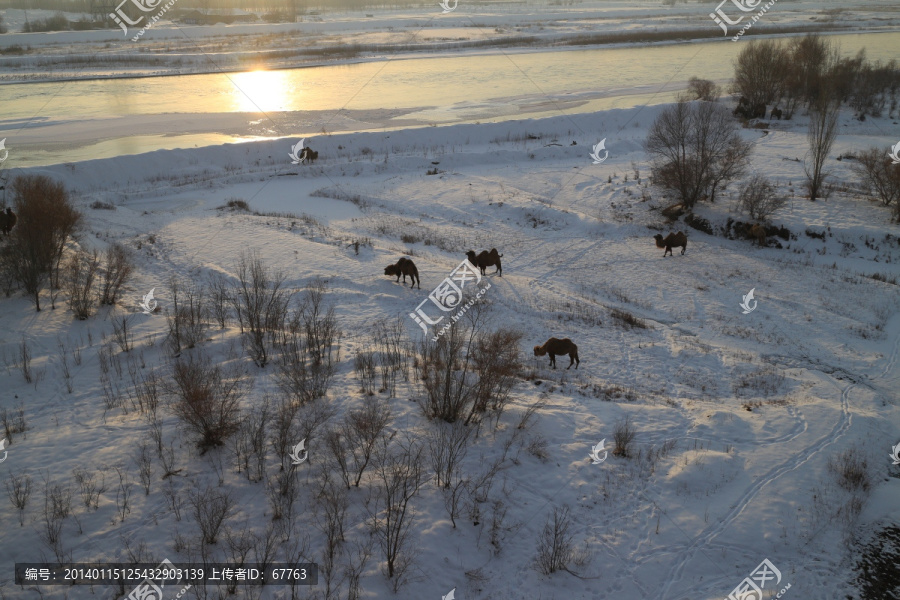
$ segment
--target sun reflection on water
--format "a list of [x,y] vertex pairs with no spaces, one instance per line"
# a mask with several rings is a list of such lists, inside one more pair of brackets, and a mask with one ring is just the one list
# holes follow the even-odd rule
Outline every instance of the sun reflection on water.
[[232,94],[233,106],[232,110],[244,112],[262,112],[295,110],[299,100],[293,97],[289,71],[268,71],[259,70],[229,75],[235,85]]

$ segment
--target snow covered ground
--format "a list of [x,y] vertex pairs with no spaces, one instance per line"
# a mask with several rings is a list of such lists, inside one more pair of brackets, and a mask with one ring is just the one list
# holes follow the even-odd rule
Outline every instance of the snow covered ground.
[[[88,219],[81,246],[100,249],[119,241],[134,250],[138,267],[122,303],[78,322],[64,305],[36,313],[23,297],[3,298],[0,314],[0,407],[24,407],[28,432],[14,435],[1,469],[4,479],[28,471],[35,487],[21,527],[12,503],[1,502],[0,590],[5,598],[36,598],[38,593],[12,585],[12,563],[54,559],[41,537],[44,476],[74,489],[73,469],[101,470],[108,486],[96,510],[84,507],[76,490],[72,518],[65,519],[61,544],[73,561],[127,562],[131,550],[144,543],[147,562],[186,560],[175,540],[196,530],[187,506],[178,522],[166,500],[157,461],[149,494],[143,494],[132,457],[148,436],[147,420],[129,406],[104,413],[100,348],[112,348],[110,380],[127,394],[131,370],[169,372],[172,360],[164,350],[165,316],[140,314],[138,303],[152,287],[162,308],[170,308],[166,281],[173,276],[197,281],[212,271],[233,278],[239,252],[253,248],[296,288],[323,277],[344,333],[337,375],[327,397],[340,414],[362,402],[351,357],[369,347],[375,322],[400,316],[412,341],[422,334],[407,316],[470,250],[497,248],[503,255],[503,277],[488,274],[492,325],[520,328],[530,376],[515,386],[512,405],[495,428],[487,424],[463,461],[463,471],[474,478],[502,454],[505,440],[515,437],[476,523],[466,512],[452,528],[440,489],[428,482],[413,500],[415,561],[409,583],[395,595],[383,574],[377,548],[362,577],[363,598],[441,599],[454,587],[456,599],[716,599],[725,597],[766,558],[781,572],[781,585],[765,587],[769,598],[789,583],[785,598],[858,598],[854,564],[875,532],[900,520],[898,471],[887,456],[900,439],[900,293],[900,240],[885,208],[847,190],[814,204],[800,198],[806,117],[742,133],[757,143],[751,167],[773,179],[790,202],[771,219],[795,234],[777,250],[665,223],[658,210],[671,203],[649,184],[647,157],[640,146],[661,106],[501,123],[431,128],[306,138],[321,155],[314,165],[291,165],[289,139],[142,154],[29,169],[64,181]],[[236,472],[228,447],[200,456],[169,411],[161,407],[165,442],[172,442],[179,474],[168,479],[183,498],[194,484],[220,486],[238,500],[228,526],[261,534],[272,515],[263,484]],[[574,540],[593,555],[578,577],[563,571],[545,577],[532,568],[539,535],[554,507],[571,508]],[[828,167],[839,181],[854,182],[842,153],[896,143],[897,126],[890,118],[853,121],[846,112]],[[257,369],[243,355],[236,323],[224,329],[212,326],[201,349],[225,365],[242,364],[256,381],[244,404],[253,407],[278,390],[271,368]],[[865,455],[876,483],[857,521],[845,517],[850,496],[835,484],[827,461],[850,447]],[[325,450],[315,433],[307,443],[311,461],[302,467],[298,523],[309,539],[309,560],[320,562],[323,542],[312,481]],[[430,426],[415,401],[423,389],[413,378],[390,401],[393,430],[422,439]],[[614,425],[627,416],[635,424],[637,456],[593,464],[587,454],[603,438],[611,449]],[[551,336],[572,338],[579,346],[580,369],[553,371],[529,349]],[[367,540],[364,485],[351,491],[347,543]],[[414,259],[423,287],[412,291],[381,272],[403,254]],[[651,236],[681,228],[689,237],[686,253],[663,259]],[[716,204],[698,206],[698,214],[721,227],[735,212],[736,184]],[[112,341],[112,318],[133,314],[135,349],[123,354]],[[53,598],[116,597],[111,587],[51,588],[43,594]],[[130,513],[118,514],[116,466],[127,468],[133,483]],[[26,383],[15,358],[24,340],[32,355],[33,383]],[[66,389],[58,347],[67,345],[73,392]],[[604,136],[609,159],[596,166],[587,154]],[[243,199],[257,214],[219,209],[230,199]],[[752,288],[759,305],[747,315],[738,304]],[[541,403],[528,427],[517,429],[525,409]],[[289,597],[273,586],[262,598]],[[113,204],[116,210],[91,209],[95,201]],[[269,452],[268,469],[273,474],[279,461]],[[635,327],[620,318],[626,312],[638,320]],[[226,544],[211,546],[221,560]]]

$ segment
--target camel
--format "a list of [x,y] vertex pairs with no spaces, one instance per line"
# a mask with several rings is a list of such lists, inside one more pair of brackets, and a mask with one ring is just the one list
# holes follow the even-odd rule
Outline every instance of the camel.
[[313,162],[318,158],[318,152],[313,150],[309,147],[304,147],[300,155],[301,163],[305,163],[306,161]]
[[664,239],[661,234],[656,234],[654,237],[657,248],[665,248],[664,257],[668,254],[673,255],[672,250],[673,247],[682,247],[681,254],[684,255],[686,250],[687,238],[683,232],[679,231],[676,233],[671,233]]
[[498,275],[502,277],[502,268],[500,259],[503,255],[498,253],[495,247],[490,250],[490,252],[484,251],[477,255],[471,250],[466,253],[467,258],[472,264],[480,269],[482,275],[485,275],[486,268],[490,266],[496,266]]
[[396,264],[388,265],[384,270],[385,275],[393,276],[396,275],[398,283],[402,274],[404,285],[408,274],[410,277],[410,287],[412,288],[414,283],[418,284],[419,289],[421,289],[418,271],[412,260],[404,257],[401,257]]
[[534,356],[542,356],[549,354],[551,368],[556,368],[556,355],[569,355],[571,364],[567,367],[567,371],[574,363],[576,371],[580,362],[578,355],[577,345],[569,338],[559,339],[551,336],[542,346],[534,346]]
[[767,236],[765,230],[762,226],[756,224],[751,227],[750,231],[750,235],[756,240],[759,246],[763,246],[766,245]]
[[773,108],[770,115],[770,120],[775,119],[781,120],[782,118],[782,110],[778,109],[777,107],[773,107]]
[[17,215],[12,212],[11,208],[7,207],[4,213],[0,213],[0,231],[5,235],[10,235],[11,231],[17,222]]

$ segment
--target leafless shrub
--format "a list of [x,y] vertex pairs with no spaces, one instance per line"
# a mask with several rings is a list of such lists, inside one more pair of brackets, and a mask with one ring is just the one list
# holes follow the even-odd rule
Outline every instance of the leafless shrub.
[[378,447],[375,490],[368,507],[372,529],[380,545],[385,562],[385,574],[392,580],[395,591],[405,582],[412,559],[410,533],[414,516],[409,504],[426,480],[422,446],[408,439],[392,442],[383,438]]
[[226,371],[216,365],[211,364],[208,358],[202,356],[191,357],[187,360],[179,360],[174,364],[172,379],[168,391],[175,397],[170,409],[179,417],[189,430],[197,436],[197,446],[203,454],[208,449],[223,445],[225,439],[238,429],[240,414],[240,401],[244,394],[247,386],[246,376],[239,367]]
[[291,398],[285,396],[281,398],[274,410],[273,425],[271,429],[270,440],[273,450],[280,463],[280,471],[284,471],[289,459],[289,453],[294,444],[303,439],[299,434],[299,426],[297,422],[299,407]]
[[575,574],[570,565],[585,565],[589,559],[587,555],[576,550],[572,530],[572,519],[568,506],[554,508],[553,514],[547,520],[537,542],[538,554],[536,561],[536,567],[544,576],[560,571],[564,571]]
[[354,360],[354,369],[361,386],[361,390],[363,394],[370,396],[374,394],[374,382],[376,374],[376,368],[375,353],[370,351],[358,350]]
[[380,438],[384,436],[384,432],[391,418],[389,404],[385,401],[367,397],[362,408],[349,411],[339,426],[331,429],[326,433],[325,443],[338,467],[342,479],[348,490],[352,485],[359,487],[363,474],[371,460]]
[[12,184],[13,201],[18,222],[3,249],[3,260],[13,277],[24,289],[37,311],[40,311],[40,293],[49,279],[51,285],[51,306],[55,300],[54,290],[59,287],[59,265],[68,241],[76,232],[82,221],[82,214],[76,209],[63,185],[43,175],[24,175],[16,177]]
[[97,510],[99,506],[99,497],[106,491],[105,474],[99,471],[100,483],[97,482],[97,476],[98,472],[92,472],[79,467],[73,470],[73,477],[78,485],[83,504],[87,508]]
[[271,418],[271,411],[269,398],[265,397],[262,403],[243,413],[237,433],[234,437],[232,443],[238,465],[238,473],[243,469],[249,481],[262,481],[265,477],[265,466],[267,455],[266,431]]
[[344,569],[344,575],[347,582],[347,600],[361,600],[362,594],[362,589],[360,583],[361,577],[372,553],[373,545],[371,538],[364,543],[352,542],[353,550],[347,552],[348,559]]
[[404,325],[399,317],[393,320],[383,319],[375,323],[374,340],[378,352],[377,356],[382,383],[382,391],[387,392],[390,398],[395,396],[398,377],[402,375],[405,381],[409,379],[409,370],[408,357],[403,345]]
[[619,456],[627,458],[631,456],[631,445],[636,435],[636,431],[631,423],[630,416],[626,416],[625,419],[621,419],[614,424],[613,439],[615,444],[613,454]]
[[784,88],[790,67],[789,55],[780,40],[753,40],[743,46],[735,61],[735,73],[731,89],[734,94],[746,98],[751,106],[773,104],[779,101],[784,92]]
[[100,288],[100,305],[114,305],[120,297],[122,288],[133,272],[134,267],[132,255],[125,247],[117,243],[112,243],[107,249],[104,256],[103,275]]
[[230,314],[230,305],[232,304],[231,293],[231,288],[227,278],[222,273],[214,272],[209,275],[207,282],[207,286],[210,292],[211,308],[212,316],[221,328],[226,328]]
[[538,434],[531,438],[526,449],[532,455],[542,460],[546,460],[549,456],[547,450],[548,442],[542,435]]
[[269,361],[271,337],[283,329],[288,306],[292,293],[283,287],[286,275],[279,271],[271,271],[262,261],[257,252],[241,253],[236,268],[238,281],[232,295],[232,300],[244,338],[245,348],[252,360],[260,367],[265,367]]
[[[250,527],[246,523],[240,529],[236,530],[226,526],[224,529],[224,534],[227,550],[227,556],[229,564],[236,568],[244,568],[247,563],[250,553],[255,544],[256,539]],[[237,589],[238,581],[229,582],[226,588],[229,595],[234,595]]]
[[31,352],[26,339],[23,334],[21,343],[18,348],[18,354],[16,362],[18,367],[21,371],[26,382],[27,383],[32,383],[31,356]]
[[173,276],[169,279],[169,291],[171,296],[172,310],[166,312],[168,327],[167,344],[173,356],[179,356],[182,349],[191,349],[204,340],[207,324],[207,312],[205,302],[205,291],[202,285],[191,282],[183,283]]
[[339,356],[338,348],[341,332],[337,324],[333,305],[325,309],[324,303],[326,286],[322,281],[315,281],[307,287],[299,308],[290,319],[287,330],[282,337],[282,350],[279,360],[277,375],[278,382],[283,391],[293,397],[295,401],[302,405],[325,395],[335,371],[335,363]]
[[162,385],[158,374],[156,370],[151,370],[145,374],[138,371],[132,379],[135,400],[137,409],[143,414],[147,414],[150,421],[153,422],[159,405],[159,396]]
[[103,396],[104,406],[103,417],[104,423],[106,418],[107,413],[112,410],[118,408],[122,408],[126,405],[117,382],[113,381],[105,374],[101,374],[100,379]]
[[[692,76],[688,82],[687,92],[692,100],[700,100],[708,102],[716,102],[722,92],[721,88],[712,81]],[[639,180],[639,175],[634,178]]]
[[436,484],[440,487],[449,488],[451,484],[451,475],[457,471],[458,466],[465,457],[472,430],[462,422],[450,423],[439,421],[432,424],[426,435],[426,442],[432,468],[436,475]]
[[835,478],[841,488],[850,492],[868,492],[872,483],[872,474],[870,470],[867,457],[862,450],[856,447],[850,447],[839,453],[830,457],[828,461],[828,470]]
[[324,583],[324,598],[331,598],[340,584],[336,581],[337,571],[337,562],[341,554],[340,548],[344,541],[344,532],[349,504],[347,488],[330,480],[327,467],[322,470],[322,477],[316,499],[316,525],[325,538],[325,543],[321,553],[321,558],[319,562],[320,584]]
[[457,470],[448,482],[443,490],[444,500],[444,506],[447,511],[454,529],[456,528],[456,520],[460,515],[460,504],[467,489],[470,483],[468,479],[466,478]]
[[149,495],[152,479],[153,470],[151,448],[145,441],[138,448],[134,461],[138,469],[139,476],[141,483],[145,490],[145,495]]
[[419,352],[420,377],[427,394],[418,401],[428,419],[440,419],[451,423],[463,418],[467,405],[470,401],[473,384],[468,350],[474,343],[474,332],[465,328],[461,321],[457,321],[434,343],[428,337],[421,342]]
[[122,352],[129,352],[133,347],[133,333],[131,330],[131,314],[123,314],[112,318],[112,322],[115,340]]
[[73,391],[73,386],[70,367],[68,361],[68,350],[65,344],[60,340],[58,340],[58,351],[59,363],[67,391],[70,395]]
[[126,515],[130,513],[130,506],[131,490],[133,485],[130,481],[127,469],[123,467],[115,466],[114,469],[118,477],[119,482],[116,494],[116,500],[117,512],[120,518],[120,523],[124,522]]
[[227,490],[207,486],[203,489],[195,488],[188,495],[188,501],[192,508],[192,514],[200,530],[203,544],[215,544],[222,525],[234,508],[234,501]]
[[851,169],[861,180],[863,186],[867,192],[872,193],[886,206],[893,206],[894,218],[900,222],[900,168],[889,159],[883,149],[877,147],[873,147],[859,154],[857,163],[851,165]]
[[176,458],[172,441],[167,446],[163,446],[161,452],[157,453],[163,468],[163,472],[162,479],[166,479],[173,475],[176,475],[182,471],[182,469],[175,469],[175,460]]
[[15,434],[23,433],[27,431],[27,421],[25,415],[25,410],[24,403],[22,402],[14,409],[0,408],[0,419],[4,432],[4,438],[8,440],[11,445]]
[[19,511],[20,526],[24,526],[24,512],[31,494],[32,489],[31,484],[31,477],[25,473],[17,473],[10,472],[9,477],[5,482],[6,491],[9,498],[14,507]]
[[765,222],[772,213],[785,205],[786,199],[779,196],[776,188],[764,175],[757,173],[750,177],[739,197],[739,206],[748,212],[751,218]]
[[94,288],[94,282],[99,265],[99,256],[95,249],[92,254],[82,251],[76,252],[71,258],[67,266],[67,277],[69,301],[70,307],[78,320],[85,320],[94,314],[97,299]]
[[177,521],[181,521],[181,510],[183,506],[183,500],[176,490],[172,479],[169,479],[166,486],[163,491],[164,496]]
[[283,520],[287,523],[292,523],[294,516],[294,507],[299,494],[299,487],[294,468],[288,468],[268,477],[266,481],[266,492],[272,512],[272,521],[278,521]]
[[627,330],[638,328],[641,329],[647,329],[648,327],[646,321],[634,316],[631,312],[616,308],[610,308],[610,315],[615,323],[620,327]]

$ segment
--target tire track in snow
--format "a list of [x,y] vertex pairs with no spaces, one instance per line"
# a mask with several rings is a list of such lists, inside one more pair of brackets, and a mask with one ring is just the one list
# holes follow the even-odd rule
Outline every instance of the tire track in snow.
[[[682,555],[676,565],[670,569],[666,584],[658,595],[659,600],[665,600],[674,584],[681,581],[686,566],[704,546],[709,547],[714,539],[723,533],[744,511],[763,488],[783,475],[800,467],[821,451],[832,444],[848,430],[852,416],[850,409],[850,393],[860,384],[854,380],[842,390],[840,401],[841,414],[837,424],[833,428],[830,434],[821,438],[816,442],[797,454],[789,461],[772,469],[749,488],[721,521],[701,534],[692,541],[686,553]],[[897,361],[897,357],[900,352],[900,336],[898,336],[890,358],[878,378],[884,378],[890,373]]]

